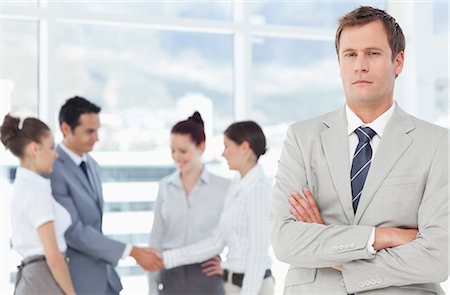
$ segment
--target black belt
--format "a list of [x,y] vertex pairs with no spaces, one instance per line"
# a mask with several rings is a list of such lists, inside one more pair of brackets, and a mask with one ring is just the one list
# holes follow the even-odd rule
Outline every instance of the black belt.
[[[28,265],[36,262],[45,261],[46,259],[47,258],[43,255],[35,255],[24,259],[25,260],[22,260],[20,265],[18,266],[17,266],[19,270],[23,269],[24,267]],[[65,260],[68,264],[70,260],[70,258],[69,257],[65,257]]]
[[[233,273],[232,275],[231,282],[232,284],[237,286],[242,287],[242,285],[244,277],[244,273]],[[225,269],[224,270],[223,278],[225,282],[228,281],[229,270]],[[272,274],[270,269],[265,270],[264,279],[271,276]]]
[[36,262],[45,261],[46,259],[44,255],[35,255],[24,259],[25,260],[22,260],[20,265],[18,267],[17,265],[18,271],[16,277],[15,287],[17,288],[18,284],[22,277],[22,272],[24,267],[28,265]]
[[46,259],[47,258],[43,255],[37,255],[25,259],[21,261],[21,263],[18,267],[19,270],[24,268],[26,266],[33,263],[41,261],[45,261]]

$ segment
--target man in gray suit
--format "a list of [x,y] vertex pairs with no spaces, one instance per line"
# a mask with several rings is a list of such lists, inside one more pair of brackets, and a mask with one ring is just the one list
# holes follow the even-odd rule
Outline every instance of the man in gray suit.
[[136,247],[109,238],[103,235],[102,231],[103,199],[100,175],[100,168],[96,161],[88,154],[98,140],[98,130],[100,126],[99,115],[101,108],[81,97],[74,97],[67,100],[61,108],[59,116],[60,125],[64,138],[57,148],[59,156],[54,165],[53,172],[50,177],[53,194],[56,200],[64,206],[70,214],[72,219],[72,224],[66,232],[65,236],[68,246],[66,256],[70,257],[69,268],[74,286],[78,294],[118,294],[122,288],[119,278],[114,268],[120,258],[134,257],[139,265],[148,271],[161,267],[162,263],[148,249]]
[[346,102],[342,109],[308,121],[296,123],[290,126],[279,163],[271,215],[273,249],[277,258],[291,265],[285,283],[285,294],[439,294],[443,292],[438,282],[448,279],[448,130],[420,120],[404,112],[393,100],[394,82],[403,69],[405,40],[401,28],[391,16],[381,10],[370,7],[360,7],[341,17],[336,35],[336,47]]

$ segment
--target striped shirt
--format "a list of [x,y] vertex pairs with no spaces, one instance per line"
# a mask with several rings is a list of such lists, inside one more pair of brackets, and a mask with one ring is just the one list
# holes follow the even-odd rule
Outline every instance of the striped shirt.
[[257,294],[262,284],[265,270],[271,267],[271,261],[268,251],[270,245],[269,236],[269,226],[268,217],[271,199],[271,185],[269,180],[265,175],[260,165],[256,164],[242,179],[235,180],[227,193],[224,210],[221,216],[219,224],[209,238],[195,244],[182,248],[163,252],[164,262],[167,269],[182,265],[201,262],[222,252],[226,245],[228,248],[227,259],[222,263],[222,267],[228,269],[233,272],[245,274],[241,291],[242,294]]
[[209,238],[187,247],[163,252],[165,267],[170,268],[182,265],[204,261],[222,252],[226,245],[228,248],[227,259],[222,263],[222,267],[234,272],[245,273],[241,291],[242,294],[257,294],[262,284],[265,270],[270,268],[271,260],[268,251],[270,245],[268,216],[272,192],[271,184],[265,175],[260,165],[256,164],[244,177],[233,182],[226,196],[225,205],[219,224]]

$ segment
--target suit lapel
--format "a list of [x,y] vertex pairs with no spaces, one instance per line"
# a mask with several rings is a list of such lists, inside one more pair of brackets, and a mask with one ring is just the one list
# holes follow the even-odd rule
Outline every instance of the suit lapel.
[[407,114],[397,106],[390,120],[387,125],[383,136],[381,139],[369,171],[363,190],[354,221],[356,225],[359,221],[379,188],[389,173],[411,144],[414,141],[408,133],[415,128],[411,119],[408,114]]
[[[98,203],[100,211],[102,211],[103,205],[102,189],[101,184],[101,179],[99,174],[92,164],[90,164],[90,173],[92,185],[92,187],[95,193],[96,202]],[[88,155],[88,161],[89,163],[93,163],[93,159]]]
[[[67,155],[65,151],[58,146],[57,148],[57,152],[59,156],[58,160],[62,161],[67,169],[78,181],[85,189],[89,198],[95,203],[98,209],[102,212],[101,206],[98,201],[97,192],[93,189],[93,185],[91,185],[86,177],[80,167],[77,166],[71,158]],[[90,173],[91,175],[96,173]]]
[[347,121],[345,113],[345,107],[340,111],[335,112],[332,116],[325,119],[323,123],[328,127],[321,135],[323,147],[326,159],[329,166],[332,179],[339,198],[340,203],[347,219],[350,224],[353,223],[354,216],[351,199],[350,173],[349,158],[349,149],[347,131]]
[[59,159],[64,162],[65,167],[72,173],[89,193],[92,193],[92,189],[86,177],[80,167],[77,166],[74,162],[65,152],[65,151],[58,146],[57,148],[58,156],[59,154]]

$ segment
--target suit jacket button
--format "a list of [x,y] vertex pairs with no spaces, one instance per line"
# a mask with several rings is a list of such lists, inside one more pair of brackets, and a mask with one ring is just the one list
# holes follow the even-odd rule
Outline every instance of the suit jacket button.
[[382,278],[381,277],[377,277],[376,280],[377,283],[380,284],[382,283]]
[[370,283],[373,287],[377,282],[376,279],[371,279],[370,282]]
[[338,248],[339,251],[343,251],[344,250],[344,246],[343,245],[339,245]]
[[365,283],[366,288],[367,287],[371,286],[371,284],[369,280],[366,280]]

